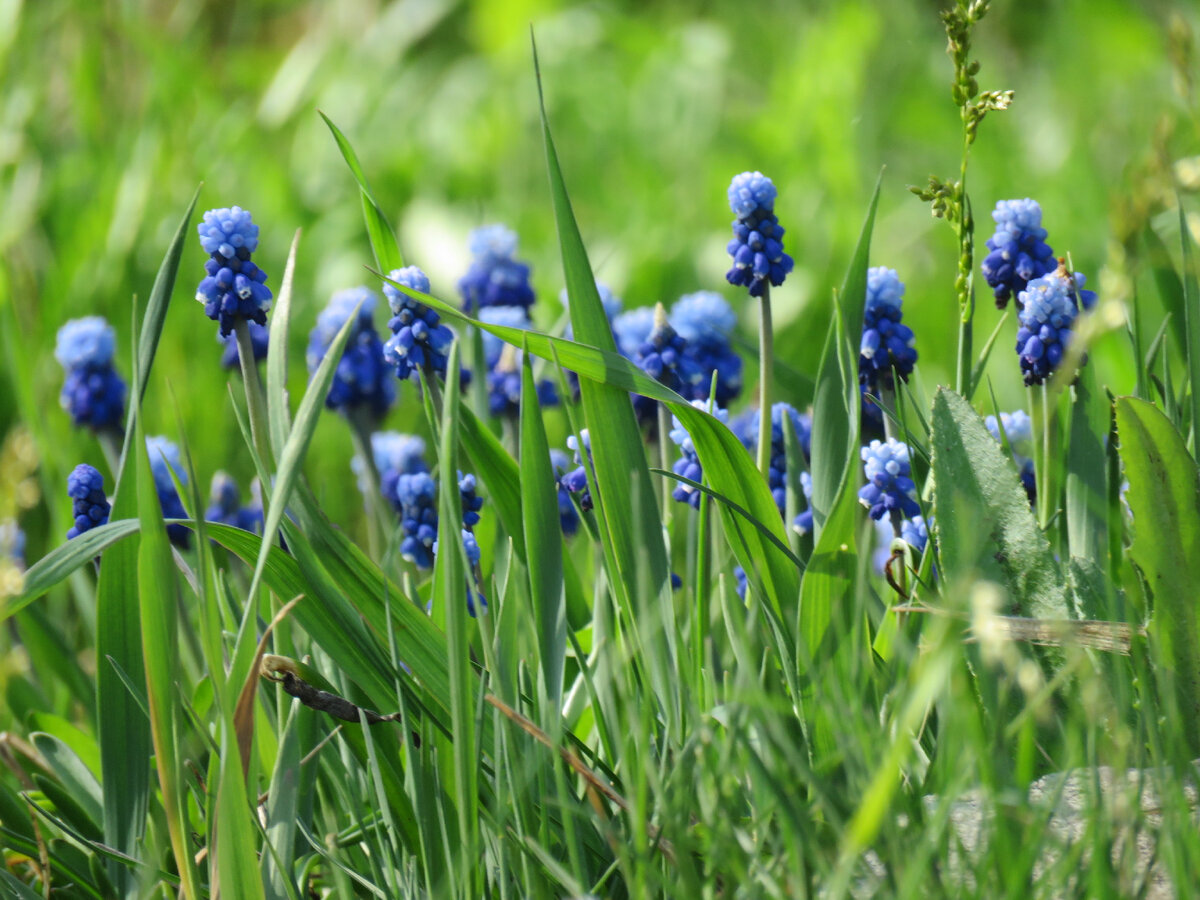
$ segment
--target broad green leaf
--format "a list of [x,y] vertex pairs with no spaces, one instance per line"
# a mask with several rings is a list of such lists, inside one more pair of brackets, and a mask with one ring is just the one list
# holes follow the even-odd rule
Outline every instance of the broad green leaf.
[[364,216],[371,246],[377,263],[385,273],[404,266],[404,262],[397,243],[393,230],[372,195],[363,170],[355,152],[348,140],[324,113],[320,112],[321,117],[329,128],[360,189]]
[[558,709],[561,698],[566,646],[566,613],[564,595],[562,540],[558,506],[557,489],[549,455],[549,447],[533,375],[530,355],[526,351],[522,359],[522,387],[520,417],[520,458],[523,530],[526,545],[530,592],[537,629],[542,672],[547,696],[553,708]]
[[1116,416],[1121,456],[1129,483],[1127,498],[1133,514],[1135,539],[1128,553],[1141,572],[1151,605],[1150,632],[1158,646],[1157,662],[1165,681],[1172,682],[1190,752],[1200,752],[1200,615],[1196,602],[1200,573],[1200,473],[1178,430],[1152,404],[1126,396],[1116,400]]
[[988,432],[981,418],[962,397],[949,389],[939,388],[933,402],[931,443],[933,456],[935,530],[945,580],[951,584],[966,584],[981,577],[1005,586],[1014,605],[1013,614],[1050,619],[1063,619],[1071,616],[1066,580],[1055,560],[1049,543],[1037,525],[1012,460]]
[[1071,409],[1070,443],[1067,454],[1066,503],[1068,545],[1071,556],[1099,562],[1107,551],[1107,463],[1104,440],[1109,429],[1110,407],[1104,394],[1097,388],[1094,367],[1083,367],[1073,388],[1074,398]]
[[136,519],[125,519],[119,521],[115,519],[58,546],[26,571],[23,592],[0,608],[0,622],[15,614],[33,601],[39,598],[82,566],[101,555],[107,548],[138,530],[139,525]]

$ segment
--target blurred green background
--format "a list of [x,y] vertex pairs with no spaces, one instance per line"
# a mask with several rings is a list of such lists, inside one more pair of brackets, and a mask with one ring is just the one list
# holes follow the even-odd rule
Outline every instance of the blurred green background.
[[[541,299],[534,316],[544,328],[555,322],[562,283],[538,122],[529,32],[536,31],[548,111],[579,220],[599,277],[634,307],[714,288],[743,309],[744,335],[754,336],[755,308],[723,281],[730,218],[724,191],[734,173],[757,168],[774,178],[796,272],[774,293],[779,357],[796,370],[812,373],[832,309],[831,288],[840,282],[880,168],[886,166],[871,264],[894,266],[907,284],[905,316],[916,332],[924,387],[952,378],[955,338],[954,233],[906,189],[933,174],[957,176],[961,127],[949,91],[951,68],[935,2],[571,3],[548,0],[263,2],[0,0],[0,310],[5,352],[0,367],[0,434],[24,420],[43,452],[41,483],[53,501],[76,461],[103,462],[91,435],[73,431],[57,403],[63,374],[52,356],[55,332],[66,319],[99,312],[115,324],[127,378],[132,296],[146,297],[167,242],[198,182],[204,183],[198,210],[238,204],[251,210],[262,231],[257,258],[277,292],[292,232],[303,228],[292,339],[294,400],[303,388],[302,349],[317,312],[334,290],[366,281],[370,258],[355,185],[316,110],[324,110],[352,141],[408,258],[431,274],[435,293],[452,300],[471,227],[499,220],[517,229]],[[982,253],[996,200],[1029,196],[1041,201],[1051,244],[1110,299],[1142,291],[1152,335],[1162,314],[1136,257],[1139,228],[1157,216],[1170,243],[1170,166],[1199,151],[1190,40],[1199,20],[1195,8],[1164,2],[996,2],[976,34],[982,89],[1015,89],[1015,105],[983,122],[968,177]],[[189,239],[147,398],[148,430],[179,438],[174,404],[203,479],[224,467],[245,483],[252,473],[233,419],[213,324],[191,298],[205,258],[197,240]],[[348,430],[331,415],[321,425],[306,466],[337,520],[353,519]],[[1091,355],[1103,382],[1119,393],[1133,387],[1128,339],[1120,331],[1106,337]],[[1003,408],[1024,404],[1008,322],[989,371]],[[62,539],[67,503],[24,515],[31,561]],[[977,347],[999,318],[980,277]],[[412,428],[420,413],[407,387],[387,427]]]

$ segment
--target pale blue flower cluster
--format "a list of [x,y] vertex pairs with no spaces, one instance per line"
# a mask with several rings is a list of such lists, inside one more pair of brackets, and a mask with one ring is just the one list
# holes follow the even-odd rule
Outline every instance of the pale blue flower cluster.
[[119,428],[123,420],[125,407],[126,385],[114,369],[115,331],[101,316],[90,316],[66,322],[58,331],[55,356],[66,372],[66,378],[60,396],[60,404],[70,415],[74,424],[86,426],[95,431],[108,428]]

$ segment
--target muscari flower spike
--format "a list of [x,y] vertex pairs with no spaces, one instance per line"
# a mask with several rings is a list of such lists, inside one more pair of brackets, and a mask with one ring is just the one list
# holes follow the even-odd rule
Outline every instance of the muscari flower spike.
[[782,240],[784,233],[773,210],[777,192],[771,180],[759,172],[743,172],[733,178],[728,191],[729,205],[737,217],[732,224],[734,237],[726,247],[734,263],[726,277],[730,284],[748,287],[751,296],[761,296],[767,284],[779,287],[793,267],[793,259],[783,251]]
[[264,326],[272,295],[265,283],[268,277],[250,258],[258,243],[258,226],[253,223],[249,212],[237,206],[207,211],[197,227],[203,248],[211,257],[205,264],[206,276],[198,286],[196,299],[204,304],[206,315],[219,323],[221,336],[231,334],[237,320],[252,321]]
[[[466,580],[466,605],[468,613],[472,618],[477,617],[477,609],[475,603],[475,597],[479,599],[479,612],[485,615],[488,611],[487,597],[477,588],[471,588],[475,577],[471,573]],[[481,551],[475,536],[470,530],[465,528],[460,531],[465,553],[473,574],[481,560]],[[439,545],[436,539],[433,546],[433,552],[436,557]],[[433,602],[431,598],[426,607],[427,612],[431,611]]]
[[579,525],[579,516],[574,504],[571,499],[571,492],[563,485],[563,477],[571,468],[569,458],[565,452],[553,447],[550,451],[551,466],[554,472],[561,527],[564,534],[569,537],[577,532]]
[[67,491],[73,502],[72,512],[74,523],[67,533],[67,539],[71,540],[92,529],[108,522],[111,509],[104,492],[104,480],[102,474],[95,468],[87,464],[79,464],[68,476]]
[[477,481],[475,476],[469,473],[465,475],[459,470],[458,475],[458,485],[460,492],[462,511],[462,520],[465,528],[472,529],[480,520],[479,512],[483,504],[483,498],[477,495]]
[[[418,436],[389,431],[372,433],[371,438],[372,453],[381,484],[381,494],[396,506],[396,481],[400,475],[429,471],[424,456],[426,446],[424,440]],[[356,475],[359,488],[365,495],[369,488],[364,460],[356,455],[351,460],[351,470]]]
[[[669,434],[672,441],[680,448],[681,456],[672,466],[674,472],[695,482],[703,483],[703,470],[693,443],[689,433],[677,417],[672,417],[672,429]],[[674,500],[689,504],[694,508],[699,508],[702,492],[691,486],[683,483],[677,483],[672,494]],[[728,411],[716,406],[705,400],[692,400],[692,406],[710,413],[723,423],[728,423],[729,417]]]
[[645,343],[654,329],[655,311],[650,307],[639,307],[617,315],[612,321],[613,333],[619,353],[628,359],[633,360],[641,346]]
[[[656,305],[654,312],[653,326],[649,334],[637,349],[632,361],[648,375],[670,389],[691,397],[700,383],[703,373],[698,363],[688,352],[688,342],[678,335],[668,320],[665,310],[661,303]],[[634,406],[640,420],[648,421],[653,418],[657,405],[655,401],[640,395],[634,395]]]
[[310,378],[314,375],[340,330],[358,307],[358,313],[325,400],[326,407],[350,417],[356,410],[364,410],[375,420],[381,420],[395,400],[394,378],[384,358],[384,348],[374,327],[373,313],[377,300],[376,295],[364,286],[336,292],[320,315],[311,333],[306,358]]
[[1020,479],[1029,499],[1031,506],[1036,502],[1036,475],[1032,458],[1022,451],[1032,449],[1032,422],[1028,414],[1021,409],[1010,413],[1000,412],[1000,423],[993,414],[985,417],[985,424],[989,432],[998,443],[1001,439],[1001,426],[1009,444]]
[[[394,335],[384,344],[384,360],[395,367],[399,379],[414,378],[421,369],[445,376],[449,349],[454,337],[450,329],[441,323],[438,313],[390,284],[385,283],[384,291],[394,315],[387,325]],[[417,292],[429,294],[430,282],[424,272],[414,265],[389,272],[388,278]]]
[[65,323],[58,331],[55,355],[67,373],[60,397],[61,406],[70,414],[74,425],[90,427],[93,431],[120,427],[124,416],[126,385],[114,369],[115,332],[102,316],[90,316]]
[[[147,436],[146,446],[163,517],[167,519],[187,519],[187,514],[173,480],[172,472],[182,485],[186,485],[188,480],[178,447],[164,436]],[[190,531],[182,524],[169,524],[166,529],[171,542],[182,549],[190,545]]]
[[[623,305],[622,300],[614,294],[612,290],[597,280],[595,284],[610,327],[614,327],[614,320],[622,313]],[[579,377],[577,373],[569,369],[564,371],[574,397],[579,398]],[[559,294],[564,311],[569,309],[569,296],[565,287]],[[569,321],[564,330],[564,337],[569,340],[573,340],[573,328]],[[618,339],[614,329],[614,340]]]
[[433,546],[437,536],[438,518],[436,505],[437,499],[437,484],[427,472],[400,474],[396,480],[395,493],[403,536],[400,549],[402,557],[421,569],[431,569],[433,565]]
[[692,399],[707,399],[715,375],[716,388],[713,398],[718,405],[726,405],[737,397],[742,391],[742,359],[732,347],[730,340],[737,323],[736,314],[726,300],[714,291],[701,291],[683,296],[673,305],[670,315],[670,324],[686,342],[686,353],[695,363],[701,374],[690,395]]
[[993,289],[997,308],[1004,309],[1010,297],[1016,297],[1019,305],[1022,301],[1020,295],[1031,281],[1052,272],[1056,266],[1052,248],[1044,242],[1048,232],[1041,226],[1042,210],[1036,201],[1029,198],[999,201],[992,214],[997,231],[985,242],[990,252],[983,260],[981,267],[987,283]]
[[880,386],[893,388],[893,369],[899,378],[906,381],[917,359],[912,329],[901,322],[904,287],[895,270],[884,267],[871,267],[868,272],[862,336],[860,345],[859,378],[873,394]]
[[530,270],[529,266],[514,259],[518,241],[516,233],[499,223],[474,229],[468,240],[468,246],[473,258],[467,272],[458,282],[458,290],[463,299],[463,309],[471,314],[489,306],[518,306],[528,309],[535,300],[534,292],[529,280]]
[[[265,359],[267,355],[269,342],[269,329],[265,326],[252,321],[247,324],[255,361],[259,362]],[[221,366],[226,369],[235,369],[240,367],[240,359],[236,335],[232,333],[225,335],[217,334],[217,340],[223,344],[224,349],[221,359]]]
[[916,487],[912,480],[908,446],[890,437],[886,442],[875,440],[860,450],[867,482],[858,492],[859,500],[869,509],[870,517],[877,520],[897,510],[903,518],[911,518],[920,514],[920,508],[916,499]]
[[587,469],[581,449],[581,438],[583,451],[590,461],[591,449],[588,429],[582,429],[578,438],[574,435],[568,436],[567,445],[574,453],[576,468],[568,472],[561,477],[561,485],[570,493],[576,495],[580,508],[585,511],[593,509],[593,501],[588,484]]
[[[493,415],[515,417],[519,412],[522,383],[522,351],[484,332],[485,361],[488,367],[487,375],[489,410]],[[534,381],[538,406],[552,406],[558,404],[558,394],[553,382],[547,379]],[[495,323],[529,329],[532,325],[526,316],[523,324],[517,324],[516,317],[507,315],[510,312],[519,312],[524,317],[524,310],[518,307],[490,307],[481,311],[481,321],[494,321],[495,317],[487,314],[503,311],[511,321],[499,321]],[[491,336],[496,343],[492,345],[488,340]]]
[[1058,367],[1071,338],[1071,330],[1081,306],[1089,310],[1096,302],[1096,293],[1082,289],[1086,279],[1078,273],[1067,273],[1063,266],[1051,274],[1032,280],[1020,295],[1019,329],[1017,334],[1016,349],[1026,385],[1042,384]]
[[261,493],[257,505],[242,506],[239,489],[235,480],[225,472],[219,471],[213,475],[210,488],[210,504],[204,514],[205,521],[228,525],[252,532],[261,530],[262,516]]

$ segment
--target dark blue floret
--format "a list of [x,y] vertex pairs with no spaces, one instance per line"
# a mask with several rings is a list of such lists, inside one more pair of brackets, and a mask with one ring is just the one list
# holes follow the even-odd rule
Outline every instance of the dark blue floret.
[[[419,371],[445,376],[448,352],[454,336],[450,329],[441,323],[438,313],[390,284],[385,284],[384,290],[394,315],[387,325],[393,334],[384,346],[384,361],[395,367],[397,378],[416,378]],[[389,272],[388,278],[415,291],[428,294],[430,290],[429,278],[417,267],[410,266]]]
[[743,364],[741,358],[731,346],[730,339],[737,322],[736,315],[726,301],[718,294],[708,291],[701,291],[680,297],[671,310],[670,324],[687,343],[685,352],[701,373],[690,394],[689,399],[707,399],[715,372],[716,389],[713,398],[718,405],[727,405],[741,393]]
[[119,427],[124,419],[126,385],[112,366],[115,349],[115,333],[102,317],[93,316],[67,322],[58,331],[55,355],[66,371],[66,377],[59,401],[76,426],[87,426],[94,431]]
[[737,217],[732,224],[734,238],[729,243],[727,249],[733,260],[733,265],[726,276],[729,283],[747,287],[751,296],[760,296],[768,282],[775,286],[781,285],[793,266],[793,259],[784,252],[782,242],[784,231],[773,211],[776,190],[770,179],[758,172],[745,172],[734,177],[728,191],[730,206]]
[[[429,471],[424,459],[425,441],[418,436],[389,432],[374,432],[371,437],[372,449],[376,470],[380,478],[380,490],[383,497],[399,512],[401,505],[397,492],[398,478],[404,474],[412,474]],[[351,467],[357,478],[359,489],[365,494],[369,487],[364,461],[356,455],[351,461]]]
[[579,524],[579,516],[574,504],[571,499],[571,493],[563,483],[563,478],[571,466],[567,453],[555,448],[550,450],[551,464],[555,477],[561,529],[566,536],[571,536],[577,532]]
[[858,491],[859,500],[869,509],[870,517],[877,520],[898,511],[903,518],[911,518],[920,514],[920,508],[916,500],[916,487],[912,480],[908,448],[906,444],[890,438],[886,442],[874,441],[860,450],[867,484]]
[[433,546],[437,536],[438,523],[436,483],[428,473],[400,474],[396,480],[395,491],[403,536],[400,549],[402,557],[422,569],[433,568]]
[[460,470],[458,474],[458,485],[460,492],[462,507],[462,516],[463,526],[468,529],[473,528],[480,520],[479,512],[483,504],[483,498],[478,496],[476,492],[477,485],[475,476],[471,474],[464,475]]
[[[248,329],[256,363],[267,357],[269,341],[269,328],[254,322],[249,322]],[[222,336],[218,334],[218,340],[223,344],[224,348],[221,360],[221,365],[228,370],[240,367],[240,359],[236,337],[233,333]]]
[[103,488],[104,482],[102,474],[95,468],[87,464],[79,464],[68,476],[67,491],[73,502],[72,514],[74,523],[67,533],[68,540],[73,539],[91,529],[108,522],[111,507],[105,496]]
[[581,509],[587,511],[593,509],[593,501],[588,484],[587,467],[584,461],[585,453],[590,464],[590,437],[587,429],[583,429],[579,434],[582,441],[583,453],[581,453],[580,441],[573,434],[567,438],[567,445],[574,453],[576,468],[563,475],[561,479],[562,486],[570,493],[576,495]]
[[1048,232],[1041,226],[1042,212],[1037,202],[1027,198],[1022,200],[999,201],[992,214],[996,227],[995,234],[985,242],[990,252],[982,262],[982,271],[988,284],[993,289],[997,308],[1004,309],[1010,297],[1016,297],[1020,304],[1020,293],[1026,289],[1028,283],[1053,271],[1056,267],[1052,248],[1044,242]]
[[534,302],[535,296],[529,280],[530,267],[513,259],[517,249],[517,235],[503,225],[491,225],[475,229],[470,236],[468,244],[473,260],[467,272],[458,282],[458,290],[463,299],[463,310],[473,314],[488,306],[519,306],[527,309]]
[[257,245],[258,227],[252,223],[250,213],[236,206],[232,208],[208,210],[198,228],[202,245],[211,257],[205,264],[206,276],[197,288],[196,299],[204,304],[206,315],[219,323],[221,336],[231,334],[238,319],[264,325],[272,294],[265,286],[267,275],[249,258]]
[[[184,519],[188,518],[172,477],[172,471],[182,486],[188,483],[186,471],[183,467],[179,448],[164,436],[147,436],[146,443],[148,454],[163,517],[167,519]],[[182,549],[190,546],[190,530],[181,524],[168,524],[166,530],[171,542]]]
[[[477,541],[471,530],[463,529],[461,535],[463,545],[472,573],[468,574],[466,581],[466,605],[468,613],[473,619],[478,613],[487,614],[488,610],[487,598],[477,586],[471,587],[475,582],[474,574],[481,560],[481,552]],[[434,556],[438,551],[438,543],[436,540],[433,547]],[[432,609],[432,598],[427,605],[427,612]],[[477,596],[480,605],[477,611],[475,600]]]
[[1078,312],[1076,297],[1079,276],[1068,277],[1059,271],[1031,281],[1020,296],[1021,308],[1018,317],[1020,325],[1017,335],[1016,348],[1026,385],[1042,384],[1059,366],[1071,337],[1072,327]]
[[884,267],[869,268],[860,351],[859,368],[860,382],[877,395],[879,386],[893,388],[893,369],[897,376],[906,381],[917,359],[912,330],[901,322],[904,287],[895,270]]
[[[785,416],[790,422],[805,465],[811,460],[812,419],[808,414],[799,412],[789,404],[781,402],[772,406],[772,434],[768,480],[772,495],[781,516],[785,516],[788,477],[784,427]],[[731,430],[746,448],[752,451],[757,446],[760,417],[758,409],[735,417],[730,423]],[[800,527],[803,531],[811,530],[811,516],[801,513],[793,523],[793,527]],[[811,480],[805,485],[806,472],[802,471],[797,477],[807,500],[811,498]]]
[[989,432],[999,442],[1001,438],[1000,426],[1002,426],[1023,486],[1032,507],[1036,502],[1036,475],[1033,461],[1031,457],[1033,437],[1031,418],[1022,409],[1009,413],[1001,412],[999,424],[995,416],[990,415],[985,418],[985,424]]
[[[668,321],[662,305],[658,304],[655,310],[654,325],[647,337],[638,348],[632,361],[648,375],[670,389],[690,397],[700,384],[703,374],[698,362],[687,353],[687,341],[678,335]],[[653,419],[656,409],[656,402],[640,395],[634,395],[634,406],[640,421],[649,421]]]
[[206,521],[220,523],[253,532],[261,532],[262,520],[261,494],[257,500],[246,506],[241,505],[240,492],[234,479],[222,470],[213,475],[210,490],[210,504],[205,511],[204,517]]
[[358,313],[326,398],[326,406],[348,416],[359,410],[366,410],[373,419],[381,419],[395,399],[395,387],[391,369],[384,360],[383,346],[374,328],[373,315],[376,297],[367,287],[338,291],[318,317],[317,325],[311,333],[306,358],[310,377],[315,373],[340,330],[358,306]]
[[[673,465],[673,472],[698,483],[703,483],[703,470],[690,435],[677,418],[673,417],[673,427],[669,436],[680,448],[681,456]],[[688,503],[695,508],[699,508],[702,492],[686,484],[677,483],[673,490],[672,496],[676,501]],[[707,400],[693,400],[692,405],[697,408],[709,412],[721,422],[728,422],[728,412],[720,407],[712,407]]]

